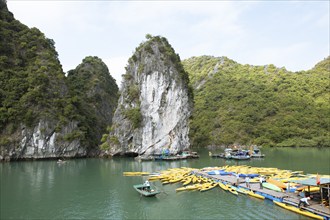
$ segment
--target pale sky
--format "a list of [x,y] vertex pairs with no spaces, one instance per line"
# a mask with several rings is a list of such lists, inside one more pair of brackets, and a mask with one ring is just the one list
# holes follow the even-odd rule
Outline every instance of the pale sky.
[[182,60],[193,56],[210,55],[218,57],[225,56],[242,64],[260,65],[273,64],[278,67],[284,67],[291,71],[307,70],[311,68],[318,62],[329,56],[330,52],[329,37],[330,0],[316,1],[210,1],[191,1],[187,0],[175,1],[139,1],[87,0],[79,1],[53,0],[41,1],[19,0],[7,0],[8,9],[14,14],[15,18],[30,27],[36,27],[44,33],[46,37],[54,40],[56,49],[59,54],[59,58],[65,72],[78,66],[86,56],[98,56],[107,64],[111,74],[120,86],[127,62],[132,55],[136,47],[144,40],[147,33],[166,37],[171,45],[180,56]]

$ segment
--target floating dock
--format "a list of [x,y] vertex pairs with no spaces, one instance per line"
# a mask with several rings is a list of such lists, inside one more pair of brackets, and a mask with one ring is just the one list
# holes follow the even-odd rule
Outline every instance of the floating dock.
[[[155,181],[159,180],[163,184],[167,184],[181,182],[184,186],[176,189],[179,191],[193,190],[206,191],[212,189],[217,186],[234,194],[238,196],[238,192],[262,199],[267,199],[272,201],[277,205],[294,212],[317,219],[326,220],[330,220],[330,212],[328,195],[330,194],[330,175],[314,175],[312,174],[304,175],[302,171],[281,170],[276,168],[253,167],[244,165],[242,166],[206,167],[207,168],[197,169],[184,167],[178,168],[173,168],[163,171],[159,171],[158,175],[150,175],[149,181]],[[298,206],[300,200],[301,190],[306,189],[305,194],[312,195],[311,187],[319,187],[318,193],[314,193],[314,199],[308,201],[310,205],[299,209]],[[267,182],[263,183],[263,187],[260,186],[259,179],[260,174],[263,177],[268,177]],[[250,176],[249,186],[247,185],[245,177]],[[133,175],[132,172],[124,172],[125,176]],[[141,172],[134,172],[142,176]],[[288,186],[289,190],[285,191]],[[272,189],[265,188],[266,186]],[[283,184],[288,182],[288,184]]]
[[[239,184],[238,186],[243,188],[252,190],[255,193],[263,196],[267,199],[280,202],[298,207],[299,201],[300,199],[296,193],[284,192],[279,192],[272,190],[268,189],[264,187],[261,190],[259,182],[250,182],[250,188],[247,188],[244,178],[239,178]],[[232,175],[210,175],[206,172],[202,171],[193,171],[193,175],[201,176],[206,178],[211,179],[216,182],[224,182],[232,185],[236,184],[236,176]],[[330,208],[318,203],[312,201],[308,201],[311,205],[307,207],[302,207],[303,210],[306,210],[324,217],[324,219],[330,220]]]

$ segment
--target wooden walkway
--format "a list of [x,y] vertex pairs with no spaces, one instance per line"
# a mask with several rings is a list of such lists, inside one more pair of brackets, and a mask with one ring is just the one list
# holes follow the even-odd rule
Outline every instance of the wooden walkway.
[[[313,201],[309,201],[310,205],[306,207],[302,207],[302,209],[321,215],[326,216],[329,218],[330,218],[330,208],[323,205],[319,203]],[[283,203],[289,204],[294,206],[297,207],[299,203],[300,198],[295,194],[293,193],[289,193],[293,195],[290,195],[283,199]]]
[[[260,189],[260,185],[259,182],[250,182],[250,189],[255,192],[262,195],[265,194],[269,196],[269,197],[266,196],[268,199],[272,197],[277,199],[283,202],[283,203],[292,205],[296,207],[298,206],[300,199],[300,197],[295,193],[283,192],[279,192],[264,188]],[[203,176],[212,180],[217,181],[225,182],[231,184],[231,185],[236,184],[236,176],[230,175],[210,175],[205,172],[199,171],[193,173],[196,175]],[[330,208],[323,205],[319,203],[312,201],[310,201],[311,206],[301,208],[320,215],[325,216],[329,219],[330,219]],[[244,178],[239,178],[239,186],[246,188],[247,188],[246,183]]]

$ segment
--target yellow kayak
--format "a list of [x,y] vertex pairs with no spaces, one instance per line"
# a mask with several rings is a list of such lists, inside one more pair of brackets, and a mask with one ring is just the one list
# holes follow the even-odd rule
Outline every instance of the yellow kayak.
[[171,179],[168,181],[171,183],[176,183],[182,180],[182,177],[175,177]]
[[147,172],[123,172],[123,175],[126,176],[141,176],[148,175],[151,173]]
[[202,186],[202,184],[196,183],[198,184],[194,184],[192,185],[186,186],[188,190],[199,190]]
[[176,191],[182,191],[193,190],[197,190],[201,189],[202,185],[203,184],[196,183],[198,184],[189,185],[181,187],[176,189]]
[[228,187],[224,184],[220,182],[218,184],[220,188],[221,188],[226,191],[228,191]]
[[323,220],[324,218],[322,216],[314,214],[314,213],[304,210],[300,210],[299,208],[289,205],[279,202],[275,201],[273,201],[275,204],[281,207],[291,211],[295,212],[299,214],[301,214],[305,216],[311,217],[311,218]]
[[192,182],[195,183],[197,183],[198,178],[196,177],[198,176],[193,176],[192,178]]
[[[312,186],[314,187],[310,187],[309,191],[311,192],[315,192],[320,190],[320,188],[316,186]],[[298,191],[308,191],[308,186],[303,186],[296,189]]]
[[[315,187],[310,187],[310,191],[309,189],[310,192],[313,192],[320,191],[320,187],[314,186]],[[309,188],[305,188],[304,192],[305,191],[308,191],[308,189]]]
[[243,188],[239,188],[239,189],[242,193],[247,194],[251,191]]
[[261,199],[265,199],[265,197],[255,193],[253,191],[249,191],[247,194],[253,197]]
[[229,192],[235,195],[238,195],[238,192],[233,188],[229,185],[227,185],[228,189]]
[[194,177],[187,177],[183,183],[183,186],[185,186],[191,183],[193,178]]
[[272,184],[280,188],[285,189],[286,189],[287,186],[283,182],[270,178],[266,180],[267,182]]
[[215,183],[206,183],[204,184],[203,184],[200,190],[202,192],[207,191],[212,189],[216,186],[218,185]]
[[195,185],[190,185],[182,187],[176,189],[176,191],[183,191],[192,190],[196,190],[200,189],[201,185],[200,187],[200,184],[193,184]]
[[248,194],[248,190],[242,189],[244,188],[240,188],[233,186],[230,187],[232,188],[238,192],[238,193],[245,194],[245,195]]

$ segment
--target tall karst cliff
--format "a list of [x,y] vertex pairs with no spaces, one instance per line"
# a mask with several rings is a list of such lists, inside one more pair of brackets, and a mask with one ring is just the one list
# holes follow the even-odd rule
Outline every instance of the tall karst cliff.
[[[76,157],[87,156],[98,151],[99,138],[105,131],[105,124],[102,131],[95,127],[91,120],[101,121],[108,117],[105,122],[111,122],[111,117],[103,114],[103,107],[111,112],[113,108],[107,107],[104,103],[105,98],[100,90],[109,90],[101,84],[105,82],[113,89],[113,98],[117,100],[117,87],[114,81],[110,82],[101,74],[96,74],[90,86],[85,87],[88,94],[71,89],[75,84],[66,78],[56,52],[53,40],[47,38],[36,28],[29,28],[15,19],[12,13],[8,11],[6,1],[0,0],[0,160],[27,159],[66,157]],[[87,67],[84,71],[96,72],[100,70],[106,72],[103,64],[98,62],[101,67],[93,66],[95,70]],[[92,98],[94,93],[94,104],[88,104],[90,100],[85,100],[83,97]],[[92,111],[92,107],[99,110]]]
[[90,56],[83,59],[82,63],[78,65],[75,69],[68,72],[68,83],[71,95],[73,97],[79,100],[81,104],[77,106],[80,115],[84,115],[83,121],[81,119],[80,125],[85,128],[89,148],[94,151],[93,154],[98,154],[99,147],[97,147],[100,143],[102,135],[111,124],[113,115],[118,101],[118,87],[114,78],[110,75],[107,65],[99,58]]
[[172,153],[176,153],[189,148],[190,144],[188,135],[189,131],[188,123],[192,108],[192,95],[188,85],[189,81],[188,76],[181,64],[179,57],[165,38],[157,36],[154,37],[147,35],[147,41],[140,44],[133,55],[129,60],[126,69],[126,74],[123,75],[124,80],[122,84],[121,93],[113,120],[112,130],[106,142],[110,149],[111,155],[126,154],[149,154],[160,153],[167,148]]

